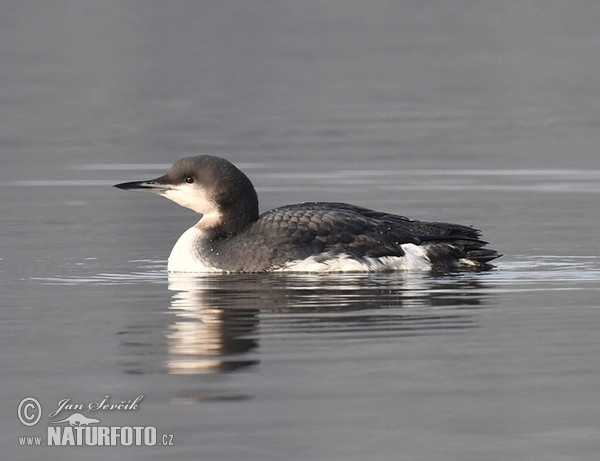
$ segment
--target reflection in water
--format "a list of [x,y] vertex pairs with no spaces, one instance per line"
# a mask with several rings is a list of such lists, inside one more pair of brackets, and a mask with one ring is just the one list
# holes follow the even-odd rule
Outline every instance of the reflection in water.
[[258,322],[257,311],[240,309],[223,309],[198,307],[177,312],[177,320],[171,324],[169,333],[167,334],[169,354],[167,369],[169,374],[196,374],[217,373],[235,370],[240,368],[257,364],[257,360],[242,360],[237,357],[249,352],[257,347],[257,341],[250,336],[253,332]]
[[170,308],[175,317],[168,330],[167,337],[168,356],[165,367],[169,374],[215,374],[237,370],[258,364],[257,351],[259,337],[287,336],[315,333],[324,334],[332,340],[348,337],[419,334],[432,330],[448,330],[472,327],[473,321],[469,313],[438,309],[423,310],[423,306],[478,306],[481,302],[480,282],[466,275],[438,277],[421,274],[361,274],[277,275],[269,274],[233,275],[201,275],[173,274],[169,276],[169,289],[174,292]]
[[[134,320],[119,331],[120,363],[127,374],[167,374],[193,380],[189,394],[178,398],[189,401],[248,398],[237,389],[227,390],[232,380],[225,379],[235,370],[253,370],[261,361],[288,360],[299,357],[297,352],[309,338],[312,351],[326,349],[332,344],[343,351],[345,341],[360,341],[374,347],[401,341],[408,336],[449,334],[478,326],[474,309],[495,301],[488,298],[517,291],[580,289],[597,282],[600,272],[598,257],[569,257],[548,256],[500,261],[499,270],[481,273],[461,273],[439,276],[415,273],[351,274],[265,274],[195,275],[175,274],[169,275],[170,302],[144,303],[134,314]],[[167,274],[153,270],[144,274],[99,274],[94,277],[67,277],[43,279],[46,284],[111,284],[123,287],[129,294],[131,284],[143,284],[163,294],[159,284]],[[307,358],[316,362],[323,357],[315,353]],[[203,377],[201,389],[197,389],[199,375]]]

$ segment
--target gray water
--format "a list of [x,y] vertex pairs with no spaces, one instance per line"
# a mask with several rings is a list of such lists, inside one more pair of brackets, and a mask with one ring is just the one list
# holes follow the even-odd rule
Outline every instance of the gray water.
[[[596,460],[600,449],[599,227],[600,205],[600,5],[594,2],[395,2],[96,2],[59,0],[43,2],[3,2],[0,20],[0,274],[0,436],[3,459],[364,460]],[[176,238],[198,219],[193,213],[158,197],[112,189],[116,182],[157,177],[179,157],[197,153],[221,154],[240,166],[255,182],[263,210],[282,204],[313,200],[344,201],[413,217],[476,225],[502,256],[493,272],[440,275],[418,274],[168,276],[165,261]],[[76,411],[70,408],[50,417],[65,398],[105,426],[152,426],[169,446],[20,446],[19,436],[41,436],[45,444],[48,428]],[[42,406],[39,423],[25,427],[18,418],[19,403],[31,396]],[[143,394],[135,409],[89,411],[89,403],[132,401]]]

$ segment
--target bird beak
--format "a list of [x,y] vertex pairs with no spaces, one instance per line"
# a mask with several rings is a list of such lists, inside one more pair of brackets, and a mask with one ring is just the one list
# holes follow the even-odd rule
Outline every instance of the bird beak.
[[135,190],[144,191],[161,194],[171,189],[168,184],[163,184],[159,183],[158,178],[154,180],[142,181],[136,181],[128,182],[117,184],[113,186],[119,189],[137,191]]

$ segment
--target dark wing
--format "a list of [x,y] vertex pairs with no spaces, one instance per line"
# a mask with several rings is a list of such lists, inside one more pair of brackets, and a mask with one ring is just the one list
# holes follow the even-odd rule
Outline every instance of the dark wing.
[[[501,256],[497,251],[485,248],[488,242],[480,239],[481,231],[473,227],[450,223],[440,222],[418,221],[398,216],[373,212],[384,220],[392,222],[412,235],[418,244],[427,244],[427,254],[434,268],[445,270],[456,265],[456,261],[462,259],[470,260],[477,268],[487,268],[490,261]],[[370,210],[365,210],[370,214]]]
[[252,231],[270,236],[277,245],[308,246],[319,252],[326,250],[342,250],[362,256],[403,256],[404,252],[400,245],[404,243],[418,243],[406,225],[410,220],[393,221],[389,219],[381,219],[383,215],[377,216],[375,212],[350,205],[333,203],[321,203],[317,202],[286,206],[264,213],[252,227]]
[[[293,259],[301,259],[311,256],[338,251],[359,257],[404,256],[402,244],[439,243],[440,256],[457,258],[463,256],[466,249],[477,250],[486,243],[479,240],[479,231],[470,227],[445,223],[417,221],[401,216],[376,211],[343,203],[309,202],[277,208],[264,213],[238,236],[233,236],[230,240],[236,240],[235,245],[230,245],[231,248],[244,249],[239,252],[240,258],[231,270],[250,267],[254,270],[281,265]],[[457,245],[459,255],[455,254],[457,250],[447,244]]]

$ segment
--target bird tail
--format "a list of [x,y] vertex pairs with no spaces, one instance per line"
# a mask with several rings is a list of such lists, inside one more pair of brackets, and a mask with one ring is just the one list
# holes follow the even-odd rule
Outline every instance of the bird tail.
[[491,261],[501,256],[498,252],[492,249],[484,248],[487,242],[474,238],[464,238],[462,239],[443,239],[426,244],[427,254],[434,270],[445,271],[456,269],[461,269],[486,270],[492,268]]

